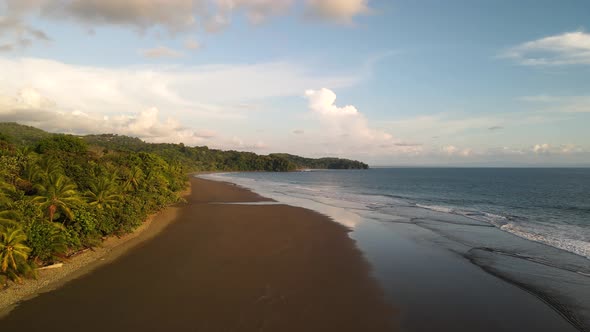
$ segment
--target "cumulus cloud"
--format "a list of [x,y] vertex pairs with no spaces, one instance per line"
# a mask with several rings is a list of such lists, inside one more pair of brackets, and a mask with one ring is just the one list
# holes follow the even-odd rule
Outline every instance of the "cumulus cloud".
[[248,138],[240,141],[224,137],[233,131],[231,123],[243,121],[255,110],[245,106],[268,98],[299,95],[305,86],[328,83],[338,86],[347,86],[357,81],[353,76],[342,76],[322,77],[297,64],[281,62],[246,65],[168,66],[136,66],[109,68],[71,65],[51,60],[26,58],[22,59],[0,58],[0,121],[14,121],[31,125],[55,132],[88,133],[100,133],[111,132],[136,136],[155,142],[184,142],[188,144],[200,144],[204,142],[213,147],[243,149],[261,149],[267,146],[256,139]]
[[360,15],[370,13],[370,9],[368,4],[369,0],[306,0],[306,11],[309,16],[313,18],[334,21],[340,23],[351,23],[354,17]]
[[569,32],[558,35],[550,36],[524,43],[513,47],[500,54],[501,57],[512,59],[524,65],[538,66],[557,65],[572,65],[579,64],[586,65],[590,64],[590,34],[580,31]]
[[306,90],[305,95],[308,99],[310,109],[314,111],[323,115],[336,116],[359,115],[358,110],[354,106],[348,105],[343,107],[339,107],[335,105],[336,98],[336,94],[331,90],[324,88],[318,90]]
[[140,54],[147,58],[155,59],[164,58],[174,58],[181,57],[184,55],[183,53],[167,47],[162,46],[158,46],[158,47],[147,49],[140,50]]
[[184,114],[214,115],[229,109],[228,104],[235,105],[231,109],[231,113],[248,111],[238,105],[270,97],[296,96],[309,85],[329,84],[340,87],[349,86],[357,81],[356,75],[326,76],[318,75],[302,65],[286,62],[274,62],[244,65],[166,66],[133,66],[113,68],[73,65],[51,60],[32,58],[13,59],[0,57],[0,71],[2,75],[0,82],[0,90],[13,95],[22,87],[32,87],[54,100],[66,109],[106,113],[114,113],[156,107],[162,110]]
[[308,101],[308,106],[311,111],[320,121],[322,125],[323,139],[324,143],[333,147],[341,149],[341,151],[346,153],[362,151],[368,153],[385,153],[383,150],[394,153],[400,152],[405,153],[414,153],[421,150],[421,146],[416,144],[402,144],[390,134],[378,129],[371,128],[365,115],[358,111],[356,107],[351,105],[341,106],[336,105],[336,95],[332,90],[325,88],[318,90],[305,90],[305,96]]
[[122,114],[106,115],[99,113],[65,109],[55,102],[41,95],[37,90],[30,88],[24,88],[14,97],[0,96],[0,121],[9,121],[38,127],[53,132],[63,132],[75,134],[112,133],[137,137],[149,142],[160,143],[184,143],[188,145],[209,145],[214,147],[244,149],[259,148],[263,145],[259,142],[249,143],[234,137],[229,138],[219,137],[216,132],[209,129],[196,130],[183,124],[178,120],[169,115],[165,116],[158,108],[152,107],[135,112],[129,112]]

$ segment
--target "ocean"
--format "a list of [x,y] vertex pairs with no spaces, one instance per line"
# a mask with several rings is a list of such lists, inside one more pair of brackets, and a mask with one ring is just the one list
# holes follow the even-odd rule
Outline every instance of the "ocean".
[[[351,229],[351,235],[374,268],[374,274],[392,300],[402,308],[406,331],[425,331],[435,326],[424,322],[424,317],[415,313],[417,307],[422,311],[432,303],[424,303],[426,294],[437,293],[442,297],[434,302],[454,305],[453,309],[434,309],[442,312],[430,315],[430,321],[457,330],[502,328],[501,321],[493,319],[485,325],[453,325],[452,317],[457,310],[469,310],[473,305],[501,312],[503,291],[511,292],[498,284],[498,280],[526,292],[520,300],[513,298],[517,292],[510,293],[513,301],[522,301],[523,306],[534,306],[528,297],[535,297],[577,329],[590,331],[590,169],[564,168],[376,168],[367,170],[318,170],[284,173],[237,173],[215,174],[206,177],[235,183],[280,202],[312,209],[327,215]],[[460,290],[474,278],[484,280],[483,300]],[[535,321],[535,314],[524,308],[505,312],[502,321],[521,321],[529,315]],[[548,331],[565,327],[545,326]]]

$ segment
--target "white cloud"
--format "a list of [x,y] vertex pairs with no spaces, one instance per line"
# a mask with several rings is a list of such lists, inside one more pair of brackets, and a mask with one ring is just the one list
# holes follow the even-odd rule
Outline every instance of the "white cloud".
[[124,114],[104,115],[99,113],[85,112],[78,110],[69,111],[61,109],[56,103],[44,97],[37,91],[31,88],[21,89],[16,97],[0,96],[0,121],[12,121],[41,128],[53,132],[62,132],[75,134],[112,133],[137,137],[149,142],[162,143],[183,143],[189,145],[208,145],[212,147],[240,149],[258,149],[264,146],[261,142],[250,143],[236,137],[223,137],[209,129],[198,130],[185,126],[178,120],[169,115],[163,121],[164,113],[154,107]]
[[354,17],[360,15],[370,13],[371,11],[368,5],[369,0],[306,0],[306,11],[310,17],[333,21],[341,23],[351,23]]
[[52,131],[62,131],[74,133],[99,133],[112,132],[140,137],[152,141],[184,142],[188,144],[202,144],[205,140],[209,146],[242,149],[261,149],[268,146],[253,136],[240,141],[223,137],[233,136],[233,125],[240,123],[255,111],[245,106],[273,97],[298,96],[306,86],[324,84],[347,86],[356,82],[355,76],[320,77],[303,66],[286,62],[265,63],[248,65],[172,66],[135,66],[116,68],[107,68],[71,65],[51,60],[37,59],[16,59],[0,58],[0,121],[17,121]]
[[[446,160],[451,163],[474,162],[483,165],[509,165],[520,162],[528,165],[538,163],[540,158],[546,158],[545,162],[564,163],[574,160],[581,163],[589,163],[590,145],[574,145],[567,143],[568,137],[574,141],[579,141],[580,132],[571,135],[543,134],[547,132],[552,132],[565,125],[565,121],[575,121],[576,116],[565,112],[560,106],[545,110],[533,108],[517,112],[509,112],[492,114],[442,113],[425,116],[417,116],[401,120],[378,122],[378,125],[395,134],[396,137],[415,142],[422,143],[420,153],[415,154],[416,158],[409,158],[399,155],[397,160],[413,160],[415,164],[435,164]],[[554,106],[554,102],[544,102],[553,98],[527,98],[521,100],[542,100],[543,105],[547,103]],[[547,143],[533,143],[537,140],[546,140]]]
[[358,153],[374,154],[385,153],[416,153],[422,149],[421,145],[403,143],[396,139],[390,134],[379,129],[371,128],[366,117],[353,106],[351,105],[340,107],[335,104],[336,100],[336,94],[330,89],[323,88],[319,90],[305,90],[305,96],[308,100],[308,107],[321,123],[322,127],[322,131],[317,139],[317,141],[336,149],[340,152],[345,154]]
[[575,144],[570,143],[566,144],[554,145],[546,143],[542,143],[540,144],[536,144],[529,150],[536,154],[553,155],[563,155],[583,153],[585,152],[583,148]]
[[155,59],[164,58],[174,58],[181,57],[184,55],[183,53],[164,46],[159,46],[154,48],[148,49],[140,50],[140,54],[147,58]]
[[325,115],[338,116],[357,115],[358,113],[357,109],[353,106],[349,105],[343,107],[339,107],[334,104],[336,100],[336,94],[332,91],[323,87],[322,89],[316,91],[314,90],[306,90],[305,95],[309,101],[309,108],[315,112]]
[[14,95],[22,88],[30,86],[57,103],[64,109],[106,113],[114,113],[131,111],[154,107],[171,112],[211,115],[233,104],[232,111],[246,112],[239,105],[249,102],[271,97],[296,96],[307,86],[328,84],[339,87],[349,86],[357,81],[356,75],[326,76],[317,75],[304,66],[287,62],[275,62],[243,65],[167,66],[134,66],[111,68],[71,65],[51,60],[32,58],[14,59],[0,58],[0,93],[7,95]]
[[570,32],[542,38],[537,40],[526,42],[511,48],[501,54],[501,57],[513,59],[524,65],[542,66],[545,65],[567,65],[582,64],[586,65],[590,64],[590,34],[580,31],[575,32]]

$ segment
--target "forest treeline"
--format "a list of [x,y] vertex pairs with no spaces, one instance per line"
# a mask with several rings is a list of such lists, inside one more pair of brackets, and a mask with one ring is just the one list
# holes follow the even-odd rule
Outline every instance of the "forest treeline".
[[22,277],[34,277],[36,267],[63,260],[79,250],[97,245],[108,235],[129,233],[145,220],[148,215],[181,200],[180,193],[187,185],[187,173],[197,171],[288,171],[303,168],[367,168],[366,164],[350,160],[334,158],[311,159],[285,154],[258,155],[250,152],[225,151],[199,147],[189,147],[182,144],[150,144],[135,138],[111,134],[80,136],[48,133],[39,129],[14,123],[0,123],[0,289],[9,280],[20,281]]

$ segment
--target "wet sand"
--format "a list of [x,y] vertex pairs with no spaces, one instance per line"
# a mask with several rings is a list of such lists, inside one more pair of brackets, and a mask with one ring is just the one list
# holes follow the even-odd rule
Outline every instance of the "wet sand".
[[222,203],[263,201],[268,200],[234,185],[200,179],[191,179],[192,191],[185,206],[179,209],[176,219],[157,236],[135,247],[112,262],[74,280],[51,292],[44,293],[21,304],[0,321],[1,331],[27,331],[50,330],[73,331],[392,331],[394,312],[386,303],[377,283],[370,276],[369,266],[344,227],[313,211],[284,205],[239,205]]

